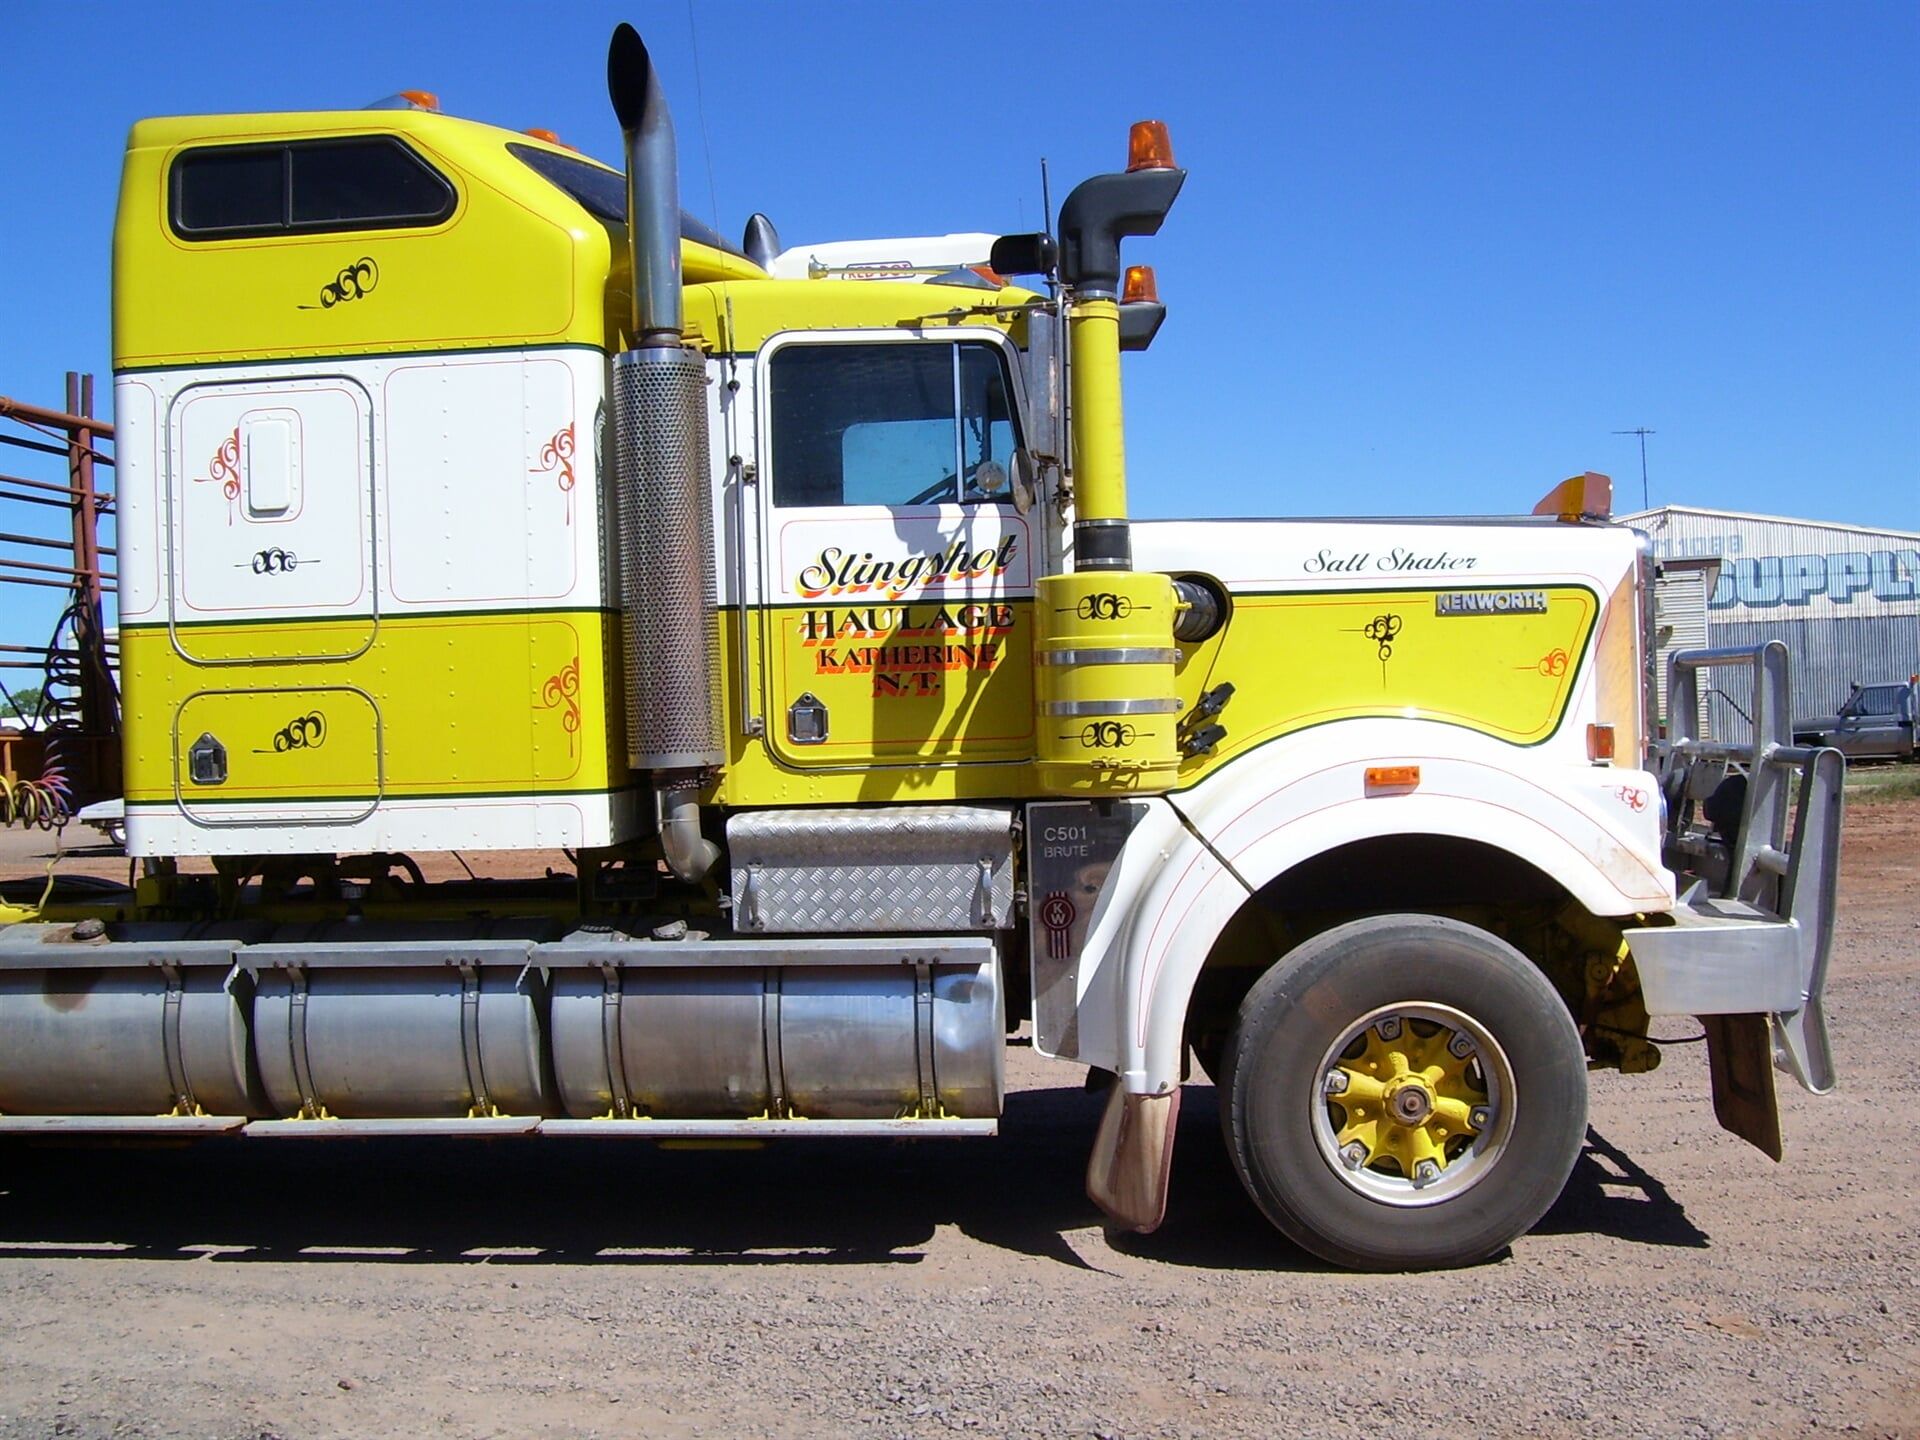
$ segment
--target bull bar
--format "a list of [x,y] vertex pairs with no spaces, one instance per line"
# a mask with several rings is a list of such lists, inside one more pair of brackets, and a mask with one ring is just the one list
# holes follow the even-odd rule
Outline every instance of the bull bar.
[[[1788,651],[1777,639],[1760,646],[1683,650],[1668,657],[1668,737],[1655,745],[1652,764],[1661,784],[1665,814],[1664,861],[1680,880],[1681,897],[1665,923],[1625,931],[1650,1015],[1696,1015],[1705,1023],[1721,1123],[1779,1157],[1779,1136],[1770,1068],[1784,1069],[1812,1094],[1826,1093],[1836,1080],[1822,1001],[1832,943],[1846,762],[1838,749],[1792,744]],[[1752,684],[1751,738],[1745,744],[1701,735],[1699,675],[1714,670],[1746,669]]]

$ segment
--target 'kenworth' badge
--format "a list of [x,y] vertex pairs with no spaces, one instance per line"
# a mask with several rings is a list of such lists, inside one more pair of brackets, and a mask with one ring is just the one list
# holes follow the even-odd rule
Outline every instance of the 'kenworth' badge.
[[1545,614],[1548,608],[1546,592],[1535,590],[1515,590],[1511,591],[1484,591],[1442,592],[1436,596],[1435,611],[1437,616],[1472,616],[1506,614]]

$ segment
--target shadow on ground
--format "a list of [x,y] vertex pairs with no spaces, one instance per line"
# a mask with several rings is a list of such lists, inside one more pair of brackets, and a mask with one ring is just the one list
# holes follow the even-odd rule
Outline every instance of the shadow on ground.
[[[981,1243],[1077,1267],[1089,1266],[1064,1237],[1101,1221],[1083,1190],[1083,1170],[1102,1098],[1067,1088],[1011,1093],[998,1140],[901,1142],[793,1141],[754,1152],[656,1149],[651,1143],[553,1139],[328,1141],[303,1144],[224,1139],[177,1146],[13,1144],[0,1150],[0,1258],[62,1256],[373,1263],[845,1265],[918,1263],[937,1226],[950,1224]],[[1114,1248],[1149,1261],[1217,1269],[1324,1270],[1268,1226],[1239,1187],[1220,1136],[1212,1087],[1193,1084],[1184,1098],[1169,1218],[1154,1235],[1113,1237]],[[1539,1228],[1546,1233],[1598,1232],[1639,1244],[1701,1246],[1707,1240],[1653,1177],[1594,1132],[1565,1192]]]

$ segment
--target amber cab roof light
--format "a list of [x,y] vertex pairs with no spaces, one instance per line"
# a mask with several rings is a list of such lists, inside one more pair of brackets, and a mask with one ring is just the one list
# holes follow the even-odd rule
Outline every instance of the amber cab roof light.
[[1134,123],[1130,129],[1128,172],[1152,169],[1176,169],[1168,128],[1163,120],[1142,120]]
[[438,113],[441,108],[439,98],[436,94],[423,90],[414,89],[398,91],[362,107],[369,110],[417,110]]
[[1130,266],[1126,268],[1123,292],[1123,303],[1145,302],[1157,303],[1159,299],[1155,272],[1151,266]]
[[1576,523],[1585,520],[1607,520],[1611,513],[1611,480],[1607,475],[1589,471],[1561,482],[1545,495],[1535,506],[1532,513],[1537,516],[1552,516],[1563,522]]

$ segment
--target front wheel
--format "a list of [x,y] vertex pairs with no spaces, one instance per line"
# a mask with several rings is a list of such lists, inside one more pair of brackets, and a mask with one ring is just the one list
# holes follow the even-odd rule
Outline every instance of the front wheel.
[[1358,1269],[1409,1270],[1459,1266],[1485,1259],[1531,1228],[1558,1196],[1580,1152],[1587,1119],[1586,1067],[1581,1042],[1561,998],[1526,956],[1483,930],[1438,917],[1403,915],[1362,919],[1322,933],[1293,950],[1257,981],[1243,1003],[1222,1060],[1221,1115],[1234,1165],[1259,1209],[1296,1243],[1330,1262]]

